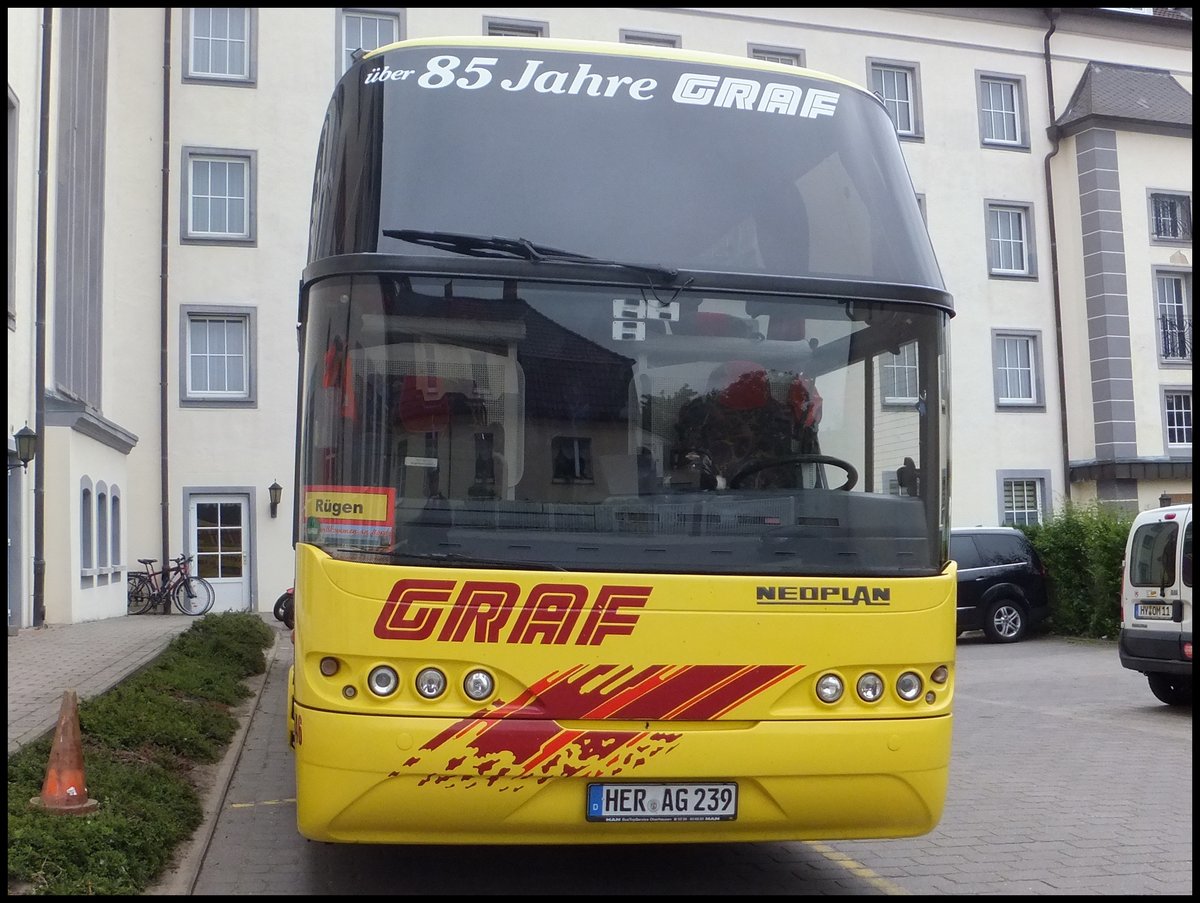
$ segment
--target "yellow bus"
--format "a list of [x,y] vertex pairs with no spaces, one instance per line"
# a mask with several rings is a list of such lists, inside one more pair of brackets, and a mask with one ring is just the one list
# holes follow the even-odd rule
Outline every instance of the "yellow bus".
[[879,99],[854,84],[807,70],[713,54],[594,42],[465,37],[402,41],[363,55],[337,84],[319,137],[307,265],[301,277],[294,653],[287,720],[294,751],[298,832],[314,841],[399,844],[720,842],[916,836],[932,830],[942,813],[950,763],[955,644],[955,570],[949,559],[947,324],[953,313],[891,121]]

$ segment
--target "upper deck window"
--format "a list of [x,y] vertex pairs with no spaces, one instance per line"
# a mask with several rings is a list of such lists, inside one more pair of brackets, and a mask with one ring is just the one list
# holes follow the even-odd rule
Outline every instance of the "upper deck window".
[[[894,127],[879,102],[860,88],[801,69],[721,66],[668,56],[595,54],[549,48],[399,45],[351,70],[331,111],[314,196],[314,257],[363,252],[443,257],[456,251],[395,239],[396,230],[507,237],[602,259],[657,264],[679,270],[872,281],[942,288],[941,279]],[[370,155],[372,165],[339,172]],[[333,151],[345,142],[356,146],[353,155]]]

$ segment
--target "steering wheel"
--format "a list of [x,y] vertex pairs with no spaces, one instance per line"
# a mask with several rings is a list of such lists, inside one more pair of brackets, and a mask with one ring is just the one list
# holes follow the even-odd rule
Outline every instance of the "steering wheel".
[[858,481],[858,472],[851,463],[835,457],[819,454],[799,454],[751,463],[728,480],[728,488],[737,489],[745,478],[766,469],[783,466],[809,463],[816,464],[830,464],[842,469],[847,473],[847,480],[836,490],[849,491]]

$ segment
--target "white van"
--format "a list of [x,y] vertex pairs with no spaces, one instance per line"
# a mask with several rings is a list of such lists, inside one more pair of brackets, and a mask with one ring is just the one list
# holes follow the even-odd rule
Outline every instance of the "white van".
[[1152,694],[1168,705],[1192,705],[1192,505],[1188,503],[1149,510],[1138,514],[1131,527],[1122,571],[1121,624],[1118,647],[1121,665],[1146,674]]

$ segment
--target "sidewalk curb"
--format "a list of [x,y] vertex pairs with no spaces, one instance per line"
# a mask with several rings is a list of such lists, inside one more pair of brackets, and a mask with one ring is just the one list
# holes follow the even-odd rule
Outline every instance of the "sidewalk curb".
[[288,640],[290,633],[274,629],[275,641],[266,653],[263,673],[248,679],[252,695],[243,702],[238,715],[239,727],[216,770],[214,780],[206,795],[203,810],[203,821],[191,838],[180,845],[163,875],[154,885],[146,890],[143,895],[191,895],[197,880],[215,830],[218,815],[222,807],[244,747],[250,723],[259,708],[266,681],[276,657],[280,643]]

